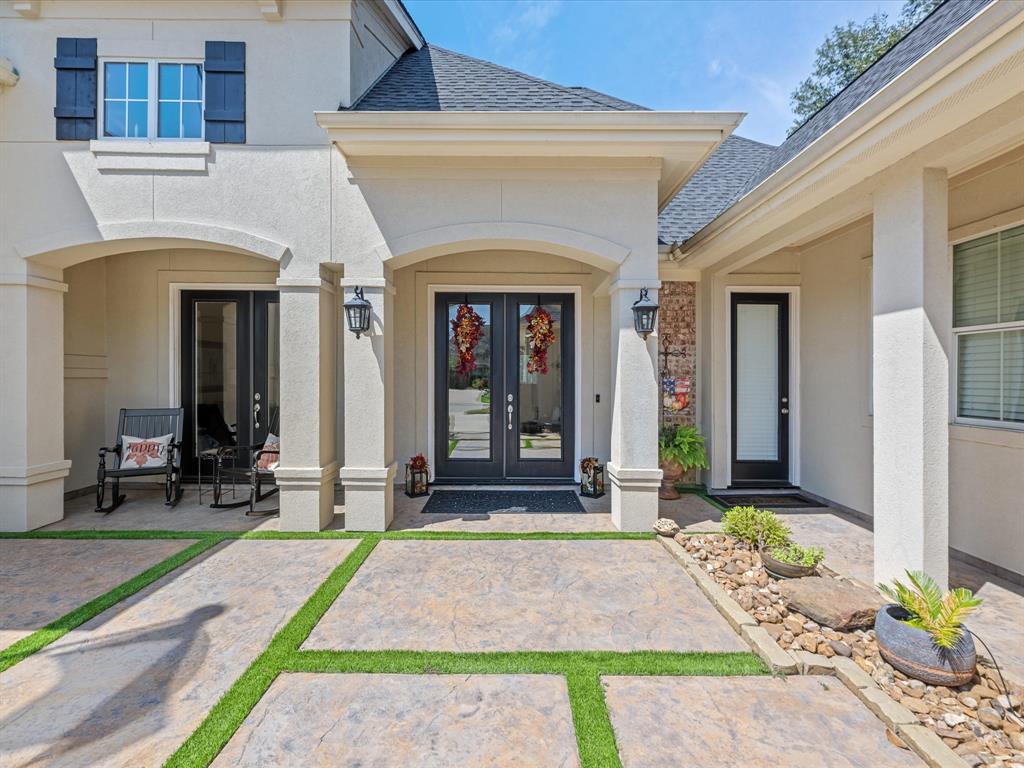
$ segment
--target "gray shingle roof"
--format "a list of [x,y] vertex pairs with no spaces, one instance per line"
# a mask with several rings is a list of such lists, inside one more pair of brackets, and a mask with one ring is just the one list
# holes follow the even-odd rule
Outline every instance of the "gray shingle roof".
[[640,106],[582,87],[565,87],[494,64],[428,44],[422,48],[405,53],[350,109],[362,111],[599,111],[644,109]]
[[[682,243],[785,165],[963,25],[994,0],[949,0],[937,8],[855,80],[798,128],[780,145],[764,157],[759,164],[735,190],[733,197],[712,216],[694,229],[693,224],[700,220],[691,214],[689,227],[668,225],[664,236],[669,243]],[[705,165],[669,206],[675,206],[680,197],[695,198],[697,190],[689,190],[709,166]]]
[[721,144],[659,215],[658,224],[659,242],[672,245],[684,242],[696,232],[714,219],[734,201],[737,195],[751,175],[775,151],[776,147],[732,134]]

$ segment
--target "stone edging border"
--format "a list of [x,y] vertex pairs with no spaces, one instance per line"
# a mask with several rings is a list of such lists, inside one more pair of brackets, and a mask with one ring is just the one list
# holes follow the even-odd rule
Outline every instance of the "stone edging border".
[[969,768],[967,762],[949,748],[933,731],[921,724],[911,711],[885,694],[866,673],[851,659],[840,656],[831,658],[805,651],[789,652],[780,647],[756,621],[671,537],[657,536],[660,542],[714,606],[776,675],[823,675],[836,677],[880,720],[931,768]]

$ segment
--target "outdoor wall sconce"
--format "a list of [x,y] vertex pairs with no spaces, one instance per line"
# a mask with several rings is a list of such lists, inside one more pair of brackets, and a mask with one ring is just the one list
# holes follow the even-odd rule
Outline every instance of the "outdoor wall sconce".
[[371,303],[364,298],[362,287],[356,287],[352,298],[344,303],[344,307],[348,329],[355,334],[357,339],[370,329]]
[[636,331],[645,341],[653,331],[655,326],[659,305],[651,300],[648,295],[648,289],[645,287],[640,290],[640,298],[632,304],[632,309],[634,316],[634,325]]

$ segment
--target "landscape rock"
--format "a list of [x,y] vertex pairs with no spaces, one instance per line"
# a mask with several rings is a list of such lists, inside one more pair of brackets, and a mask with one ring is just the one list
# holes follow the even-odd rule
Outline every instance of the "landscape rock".
[[780,593],[792,607],[819,624],[825,625],[839,631],[847,631],[873,625],[878,608],[884,604],[881,598],[875,593],[852,583],[829,578],[815,576],[783,581],[780,585]]
[[674,521],[667,518],[659,518],[655,523],[653,527],[655,532],[659,535],[669,537],[673,537],[680,532],[680,526]]

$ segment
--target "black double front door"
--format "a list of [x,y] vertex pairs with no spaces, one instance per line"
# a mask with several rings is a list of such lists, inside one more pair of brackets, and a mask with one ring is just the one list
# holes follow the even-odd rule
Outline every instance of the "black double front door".
[[789,447],[790,406],[789,389],[789,295],[782,293],[733,293],[731,302],[732,486],[786,486],[790,480]]
[[435,308],[435,478],[440,481],[487,482],[571,481],[574,473],[574,298],[572,294],[438,293]]
[[198,472],[199,452],[226,446],[247,446],[262,443],[269,431],[279,435],[278,415],[280,400],[279,371],[279,305],[277,291],[216,291],[197,290],[181,292],[181,401],[186,413],[183,443],[183,468],[186,476],[195,477]]

